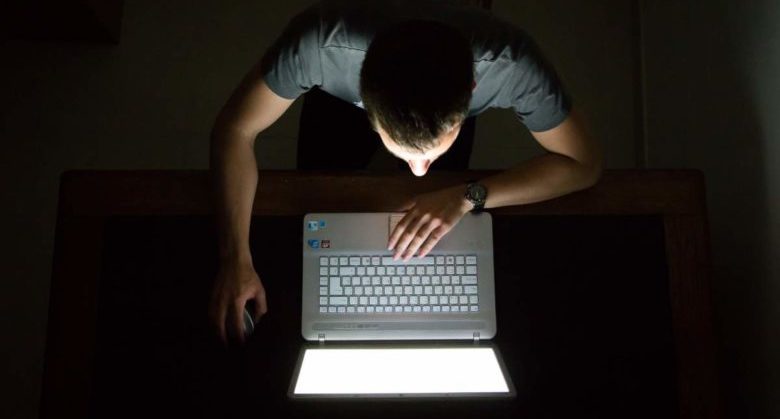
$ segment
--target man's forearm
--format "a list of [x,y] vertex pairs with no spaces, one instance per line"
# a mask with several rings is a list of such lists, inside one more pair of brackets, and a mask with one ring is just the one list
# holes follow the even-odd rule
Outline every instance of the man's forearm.
[[486,208],[528,204],[555,198],[572,192],[590,187],[598,180],[601,171],[600,167],[586,165],[564,155],[553,153],[549,153],[534,158],[517,167],[481,180],[488,190],[488,198],[485,205]]
[[257,163],[254,153],[254,139],[244,138],[244,133],[223,130],[212,133],[211,154],[211,172],[215,197],[219,255],[222,260],[243,261],[252,261],[249,246],[249,230],[254,199],[258,181]]

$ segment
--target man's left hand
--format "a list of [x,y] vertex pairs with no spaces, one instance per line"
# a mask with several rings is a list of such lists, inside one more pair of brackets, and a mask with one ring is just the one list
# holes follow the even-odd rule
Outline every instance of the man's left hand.
[[473,206],[465,197],[466,185],[459,185],[454,187],[420,195],[411,200],[404,208],[407,212],[394,229],[390,236],[388,243],[388,250],[394,250],[394,260],[401,258],[407,262],[419,249],[419,257],[425,257],[433,248],[460,220]]

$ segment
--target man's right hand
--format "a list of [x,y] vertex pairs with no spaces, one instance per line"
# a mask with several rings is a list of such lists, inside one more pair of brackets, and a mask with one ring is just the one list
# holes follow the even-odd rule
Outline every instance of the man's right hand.
[[254,313],[250,312],[255,322],[267,312],[267,307],[265,291],[261,281],[256,272],[251,262],[222,262],[215,282],[210,304],[209,313],[210,321],[217,331],[222,341],[227,343],[229,336],[243,343],[244,337],[244,328],[243,311],[247,301],[254,300]]

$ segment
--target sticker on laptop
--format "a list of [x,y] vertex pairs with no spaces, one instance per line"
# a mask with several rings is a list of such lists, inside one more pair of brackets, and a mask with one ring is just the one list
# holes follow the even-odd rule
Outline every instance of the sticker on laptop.
[[319,223],[319,229],[324,229],[326,226],[326,222],[324,220],[320,220]]
[[312,221],[308,221],[307,225],[307,229],[310,231],[316,231],[319,229],[320,223],[319,221],[314,220]]
[[330,248],[330,240],[322,240],[320,244],[320,247],[324,249],[326,248]]
[[320,240],[314,239],[310,239],[309,241],[308,239],[308,244],[311,248],[315,249],[320,248]]

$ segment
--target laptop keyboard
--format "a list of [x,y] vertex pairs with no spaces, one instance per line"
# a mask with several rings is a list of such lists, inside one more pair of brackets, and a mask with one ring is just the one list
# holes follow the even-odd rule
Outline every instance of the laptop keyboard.
[[454,313],[479,312],[477,262],[476,255],[455,255],[433,255],[422,258],[414,257],[408,261],[394,261],[392,257],[367,255],[343,256],[320,256],[319,261],[319,313]]

